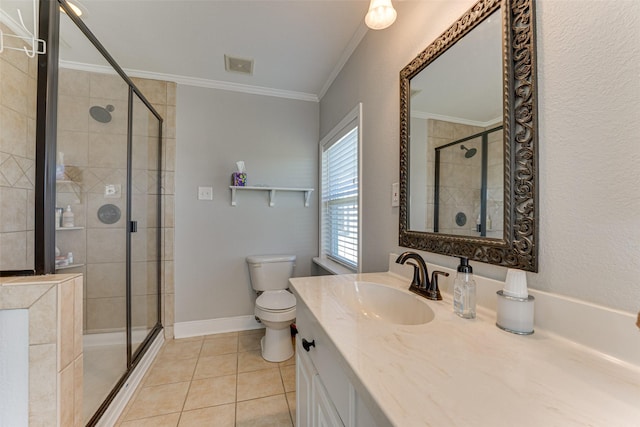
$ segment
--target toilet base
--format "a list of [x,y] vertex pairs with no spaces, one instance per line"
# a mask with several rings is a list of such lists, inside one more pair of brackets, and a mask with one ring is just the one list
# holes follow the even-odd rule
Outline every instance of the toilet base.
[[294,352],[291,337],[290,328],[280,329],[278,330],[267,327],[266,330],[265,335],[261,340],[262,357],[266,360],[272,362],[281,362],[287,360],[293,356]]

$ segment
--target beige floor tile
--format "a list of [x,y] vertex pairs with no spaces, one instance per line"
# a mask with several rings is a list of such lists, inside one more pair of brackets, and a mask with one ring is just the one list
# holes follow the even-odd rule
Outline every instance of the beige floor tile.
[[280,366],[284,366],[295,365],[295,344],[294,347],[294,355],[290,358],[285,361],[279,363]]
[[294,392],[288,392],[290,393],[286,393],[286,397],[289,408],[290,413],[294,424],[295,426],[296,414],[296,393]]
[[264,330],[259,330],[252,334],[244,334],[239,336],[238,351],[241,352],[256,350],[261,350],[261,340],[264,335]]
[[123,423],[118,426],[120,427],[174,427],[178,426],[178,422],[180,418],[180,411],[175,413],[152,417],[129,421]]
[[158,360],[181,360],[194,358],[199,356],[203,343],[201,336],[199,340],[189,339],[168,341],[163,348],[158,357]]
[[280,377],[280,373],[278,368],[269,369],[242,373],[238,373],[237,388],[237,401],[253,399],[285,393]]
[[238,372],[247,372],[260,370],[265,369],[274,368],[278,366],[278,364],[273,362],[266,361],[262,356],[260,351],[250,351],[248,352],[238,353]]
[[204,339],[207,340],[219,338],[228,337],[238,337],[239,333],[237,332],[228,332],[226,333],[212,334],[204,336]]
[[236,394],[236,375],[229,375],[227,376],[201,379],[192,381],[190,389],[184,406],[184,410],[196,409],[235,402]]
[[236,427],[258,427],[275,426],[279,427],[292,426],[292,423],[286,399],[284,394],[237,403]]
[[198,357],[194,358],[181,360],[162,359],[157,361],[153,366],[146,378],[144,384],[146,386],[165,384],[188,381],[192,380]]
[[259,329],[254,329],[239,331],[238,334],[239,336],[257,334],[255,333],[260,333],[264,335],[265,331],[265,328],[257,328]]
[[295,365],[284,366],[280,367],[280,370],[284,386],[285,392],[291,392],[296,390],[296,369]]
[[265,361],[261,356],[260,339],[264,334],[264,329],[260,329],[167,341],[143,382],[143,386],[136,391],[118,423],[118,427],[196,427],[267,426],[282,427],[294,425],[296,413],[295,372],[295,356],[283,362],[275,363]]
[[221,355],[205,357],[199,357],[193,378],[194,379],[199,379],[237,374],[237,353],[230,353]]
[[187,411],[183,412],[180,418],[179,427],[234,427],[235,423],[235,404],[222,405]]
[[224,354],[236,353],[238,348],[238,336],[225,336],[223,337],[208,338],[204,343],[202,347],[201,356],[206,357]]
[[173,413],[181,411],[189,388],[189,382],[178,383],[170,384],[146,387],[142,388],[125,417],[126,421]]

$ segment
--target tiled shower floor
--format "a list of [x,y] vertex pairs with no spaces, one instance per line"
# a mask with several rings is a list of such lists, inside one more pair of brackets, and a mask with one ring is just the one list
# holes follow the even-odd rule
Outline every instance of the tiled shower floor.
[[280,363],[271,363],[262,359],[260,352],[260,340],[264,334],[264,329],[174,340],[166,342],[116,425],[120,427],[165,426],[179,427],[274,426],[278,427],[293,426],[295,418],[295,357]]

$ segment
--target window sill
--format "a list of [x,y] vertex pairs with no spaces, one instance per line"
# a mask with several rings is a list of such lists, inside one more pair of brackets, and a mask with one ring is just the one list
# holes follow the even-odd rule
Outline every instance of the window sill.
[[314,257],[312,262],[320,267],[330,273],[335,275],[344,274],[352,274],[357,272],[336,262],[326,258]]

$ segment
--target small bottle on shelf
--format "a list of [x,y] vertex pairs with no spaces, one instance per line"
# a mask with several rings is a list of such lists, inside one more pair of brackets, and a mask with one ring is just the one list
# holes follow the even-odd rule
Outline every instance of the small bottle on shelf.
[[62,225],[62,217],[64,209],[56,207],[55,210],[55,226],[56,228],[60,228]]
[[67,228],[75,227],[74,226],[74,214],[71,210],[71,206],[67,205],[65,212],[62,215],[62,227]]

